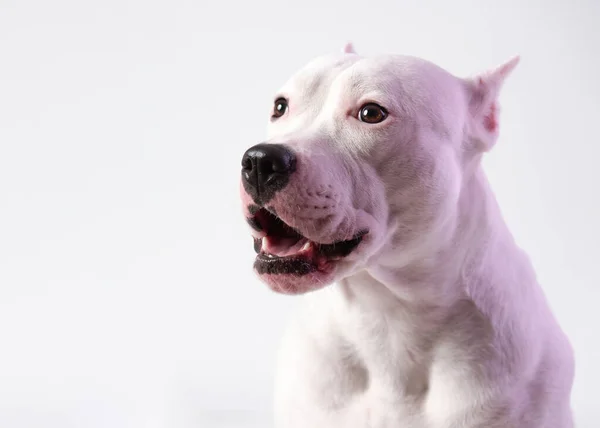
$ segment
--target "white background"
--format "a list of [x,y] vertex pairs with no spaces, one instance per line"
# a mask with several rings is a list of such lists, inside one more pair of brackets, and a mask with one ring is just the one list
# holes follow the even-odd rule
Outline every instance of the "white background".
[[135,427],[269,427],[274,352],[293,298],[273,295],[251,273],[253,251],[236,192],[240,158],[245,148],[262,141],[274,90],[313,56],[338,50],[350,39],[362,54],[405,53],[425,57],[460,75],[470,75],[521,54],[523,58],[502,93],[501,139],[485,165],[512,231],[532,258],[553,309],[572,340],[577,354],[577,377],[572,401],[580,428],[596,428],[600,422],[598,387],[600,383],[599,184],[600,68],[599,1],[446,1],[430,2],[374,1],[147,1],[50,1],[0,0],[0,426],[8,428]]

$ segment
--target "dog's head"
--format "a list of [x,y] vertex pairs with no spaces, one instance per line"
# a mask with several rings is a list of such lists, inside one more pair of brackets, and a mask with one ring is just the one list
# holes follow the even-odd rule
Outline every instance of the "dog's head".
[[267,140],[248,149],[243,157],[240,187],[246,219],[251,226],[257,255],[254,267],[260,278],[278,292],[294,294],[314,290],[379,263],[405,264],[416,258],[429,256],[456,230],[458,201],[464,181],[477,166],[481,154],[492,147],[497,137],[497,95],[504,79],[517,63],[518,57],[492,71],[470,78],[458,78],[429,62],[413,57],[399,56],[361,57],[347,47],[340,54],[318,58],[294,75],[274,97]]

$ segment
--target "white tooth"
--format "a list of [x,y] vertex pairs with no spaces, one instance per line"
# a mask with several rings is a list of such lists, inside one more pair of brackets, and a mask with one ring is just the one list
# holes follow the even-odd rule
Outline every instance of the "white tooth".
[[302,251],[306,251],[310,249],[311,245],[311,241],[309,241],[305,243],[301,250]]
[[261,249],[263,252],[266,251],[267,245],[267,240],[266,236],[262,238]]

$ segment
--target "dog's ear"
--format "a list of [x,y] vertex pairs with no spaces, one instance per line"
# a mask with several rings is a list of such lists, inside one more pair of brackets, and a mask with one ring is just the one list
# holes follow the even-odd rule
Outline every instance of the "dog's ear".
[[356,54],[353,44],[351,42],[347,42],[342,49],[342,53],[347,54]]
[[468,136],[470,141],[474,143],[476,149],[483,151],[489,151],[494,145],[498,136],[498,121],[499,111],[498,100],[499,94],[505,80],[514,69],[520,60],[520,56],[515,56],[510,60],[496,68],[470,78],[466,80],[468,94],[469,110]]

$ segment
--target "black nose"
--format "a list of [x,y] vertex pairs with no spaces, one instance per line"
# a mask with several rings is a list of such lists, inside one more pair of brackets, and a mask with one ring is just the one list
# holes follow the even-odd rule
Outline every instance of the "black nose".
[[285,187],[289,180],[290,175],[294,172],[296,163],[294,154],[289,149],[282,145],[261,143],[252,147],[246,151],[242,159],[242,179],[244,187],[257,204],[263,205],[271,199],[277,191]]

